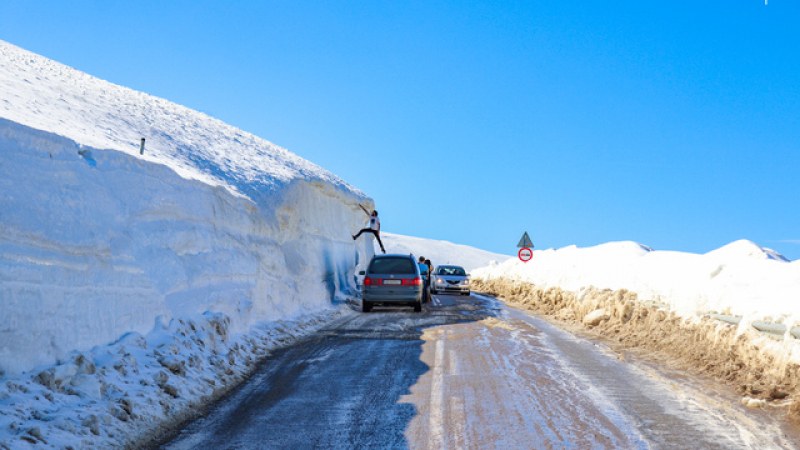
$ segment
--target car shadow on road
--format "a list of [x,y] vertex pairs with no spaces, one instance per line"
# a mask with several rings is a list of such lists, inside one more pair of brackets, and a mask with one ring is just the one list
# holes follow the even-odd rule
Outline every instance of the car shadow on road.
[[390,308],[377,308],[371,313],[349,313],[308,338],[273,353],[246,383],[214,406],[206,416],[191,423],[175,439],[159,446],[165,448],[408,448],[407,428],[419,413],[414,405],[403,400],[422,376],[431,369],[422,359],[425,330],[434,327],[482,320],[495,315],[496,311],[490,302],[476,297],[449,299],[450,306],[426,306],[421,314]]

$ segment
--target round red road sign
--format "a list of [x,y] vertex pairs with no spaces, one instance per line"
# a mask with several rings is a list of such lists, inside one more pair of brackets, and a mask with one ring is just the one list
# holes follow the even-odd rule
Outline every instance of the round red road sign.
[[519,250],[518,255],[519,259],[524,262],[527,262],[531,260],[533,256],[533,252],[532,248],[524,247]]

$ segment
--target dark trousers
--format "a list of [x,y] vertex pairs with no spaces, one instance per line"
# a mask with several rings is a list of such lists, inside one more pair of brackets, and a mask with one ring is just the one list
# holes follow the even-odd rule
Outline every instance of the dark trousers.
[[362,233],[367,232],[371,233],[374,235],[378,242],[382,251],[385,253],[385,251],[384,247],[380,238],[379,231],[369,228],[362,228],[354,237],[354,239],[357,239]]

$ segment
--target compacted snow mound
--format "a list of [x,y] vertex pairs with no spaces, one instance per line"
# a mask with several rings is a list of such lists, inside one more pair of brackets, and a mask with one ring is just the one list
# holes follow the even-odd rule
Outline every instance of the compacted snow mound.
[[[205,115],[158,98],[108,83],[0,41],[0,356],[0,448],[46,442],[52,447],[120,446],[185,413],[191,405],[202,403],[230,386],[231,381],[243,375],[273,342],[236,347],[279,321],[293,321],[298,330],[286,330],[285,335],[297,335],[301,317],[329,317],[353,291],[357,249],[349,234],[364,222],[359,203],[371,208],[371,200],[332,174],[275,145]],[[208,340],[209,328],[224,329],[224,336]],[[151,342],[156,334],[164,335],[169,347]],[[146,137],[145,155],[139,155],[140,138]],[[158,372],[142,368],[156,363]]]
[[64,358],[71,350],[82,350],[113,341],[126,332],[148,333],[158,315],[170,318],[198,315],[210,310],[224,313],[231,318],[233,332],[243,332],[260,321],[285,319],[330,307],[335,297],[347,294],[355,263],[355,248],[346,231],[357,227],[354,198],[330,185],[299,180],[275,192],[271,210],[222,188],[180,177],[167,167],[142,161],[121,152],[99,151],[53,135],[2,121],[0,125],[1,162],[7,173],[0,180],[0,206],[3,228],[0,244],[1,314],[8,325],[0,330],[0,370],[13,374]]
[[760,247],[754,242],[747,240],[738,240],[707,253],[706,256],[722,260],[741,259],[749,258],[759,260],[769,259],[779,261],[788,262],[789,260],[781,254],[772,249]]
[[[556,250],[535,251],[533,259],[525,264],[515,259],[473,270],[473,290],[494,293],[506,300],[556,319],[588,327],[625,346],[643,348],[671,356],[689,370],[701,370],[726,382],[735,383],[743,395],[765,399],[772,405],[792,405],[793,416],[800,417],[800,342],[788,332],[800,322],[800,265],[750,241],[740,240],[703,255],[679,252],[655,251],[635,243],[617,242],[586,248],[571,246]],[[756,322],[768,322],[761,329],[787,330],[778,340],[760,333],[750,325]],[[738,327],[716,319],[741,317]]]
[[149,334],[127,333],[111,345],[98,347],[86,352],[74,352],[58,364],[0,384],[0,448],[25,448],[45,446],[51,448],[136,448],[157,438],[173,425],[202,411],[200,406],[218,397],[243,380],[272,349],[286,345],[314,331],[343,310],[332,313],[323,313],[293,321],[279,321],[255,326],[245,335],[235,335],[230,328],[230,319],[222,313],[206,313],[191,319],[159,320]]
[[[362,222],[357,204],[369,200],[332,174],[276,146],[193,110],[103,81],[0,41],[0,165],[3,169],[0,194],[0,276],[2,280],[0,313],[11,326],[0,329],[0,370],[13,374],[55,361],[70,351],[109,342],[128,331],[148,332],[156,316],[174,317],[214,310],[231,315],[233,329],[240,332],[259,321],[282,319],[330,305],[333,296],[348,290],[356,252],[348,233]],[[139,136],[147,136],[145,157],[138,155]]]
[[746,316],[754,320],[800,320],[800,271],[800,267],[748,241],[738,241],[703,255],[671,251],[657,251],[633,242],[615,242],[584,248],[572,246],[559,249],[535,250],[532,260],[527,263],[512,259],[500,264],[477,269],[472,275],[488,279],[501,277],[527,281],[543,287],[555,287],[574,292],[590,287],[615,290],[622,289],[636,292],[641,299],[667,305],[670,309],[687,318],[712,312]]
[[[490,293],[508,302],[558,321],[583,326],[613,342],[612,347],[624,357],[623,348],[643,349],[652,352],[650,358],[660,363],[667,363],[691,372],[701,372],[733,385],[742,396],[742,402],[749,407],[771,406],[787,408],[794,419],[800,418],[800,342],[787,335],[780,339],[773,339],[749,327],[738,327],[719,321],[708,315],[687,319],[666,308],[641,299],[636,293],[624,290],[597,289],[592,287],[573,292],[554,287],[543,288],[527,282],[505,278],[473,278],[472,288],[476,291]],[[641,356],[646,353],[636,352]]]

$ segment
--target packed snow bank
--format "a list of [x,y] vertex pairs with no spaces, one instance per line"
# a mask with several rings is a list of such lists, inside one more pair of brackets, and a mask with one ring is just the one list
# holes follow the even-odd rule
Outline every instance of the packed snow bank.
[[[349,234],[364,222],[358,203],[373,206],[367,197],[332,174],[268,142],[187,108],[97,79],[0,41],[0,315],[0,447],[47,441],[52,447],[119,446],[158,427],[162,420],[180,417],[187,409],[228,388],[233,378],[220,377],[219,370],[240,378],[272,342],[262,333],[279,322],[292,321],[299,330],[286,329],[281,335],[292,336],[336,310],[336,305],[352,292],[357,250]],[[143,366],[162,367],[171,383]],[[139,155],[140,137],[147,137],[145,155]],[[245,346],[250,340],[267,341]]]
[[[508,301],[562,321],[589,328],[628,347],[644,348],[667,355],[687,369],[697,369],[728,382],[735,383],[743,395],[766,398],[773,404],[785,405],[794,400],[793,412],[800,417],[800,342],[787,333],[777,340],[760,333],[748,325],[757,320],[783,323],[788,331],[800,323],[800,266],[787,261],[778,254],[748,241],[738,241],[703,255],[652,250],[634,242],[610,243],[588,248],[569,247],[556,250],[535,251],[531,263],[512,260],[473,271],[473,290],[493,293]],[[734,326],[712,319],[711,312],[744,316],[739,326]]]
[[574,292],[589,287],[614,290],[623,289],[636,292],[640,299],[661,303],[682,316],[689,318],[713,312],[745,316],[752,320],[768,319],[772,321],[793,322],[800,319],[800,264],[788,262],[774,251],[764,249],[749,241],[741,240],[703,255],[670,251],[656,251],[635,242],[613,242],[586,248],[571,246],[559,249],[536,250],[532,260],[526,264],[516,259],[474,270],[475,276],[489,279],[499,277],[528,281],[542,287],[555,287]]
[[[2,300],[0,312],[10,326],[0,328],[0,370],[13,374],[61,359],[70,351],[113,341],[126,331],[148,332],[158,316],[169,318],[212,310],[228,314],[237,333],[260,321],[283,319],[331,305],[331,297],[348,289],[356,252],[348,233],[362,224],[358,202],[369,202],[364,195],[328,172],[272,144],[205,115],[155,97],[108,83],[0,41],[0,143],[1,191],[0,273]],[[139,137],[147,137],[145,156],[138,155]]]
[[312,333],[344,310],[339,309],[293,321],[280,321],[256,325],[246,334],[232,335],[229,317],[219,313],[206,313],[193,319],[175,319],[167,323],[161,321],[146,335],[130,332],[111,345],[96,347],[86,352],[74,352],[60,364],[20,377],[5,380],[0,386],[0,448],[134,448],[153,443],[173,426],[201,412],[202,406],[221,396],[242,381],[273,349],[290,344],[300,337]]
[[656,353],[648,355],[662,363],[667,363],[688,371],[706,374],[735,387],[748,405],[787,407],[794,419],[800,418],[800,343],[788,336],[778,341],[749,328],[741,329],[705,316],[689,320],[665,308],[641,301],[635,293],[624,290],[586,288],[577,293],[554,287],[543,288],[528,282],[503,278],[482,279],[474,278],[472,284],[473,290],[494,295],[510,303],[567,324],[584,327],[605,338],[615,341],[615,347],[642,349]]
[[431,260],[434,265],[445,264],[462,265],[468,273],[476,268],[507,261],[512,257],[490,252],[473,247],[457,244],[442,240],[434,240],[382,232],[381,237],[388,253],[413,254],[418,257],[423,256]]
[[167,167],[142,161],[120,152],[100,151],[48,134],[0,120],[0,159],[6,175],[0,179],[0,206],[3,228],[0,244],[1,311],[7,325],[0,330],[0,369],[12,375],[65,358],[71,350],[82,350],[113,341],[126,332],[148,333],[160,315],[166,320],[214,311],[228,315],[234,333],[242,333],[257,322],[284,319],[330,307],[336,295],[346,295],[355,263],[355,247],[346,232],[358,225],[351,198],[328,185],[299,180],[272,194],[277,198],[269,211],[224,189],[179,177]]

